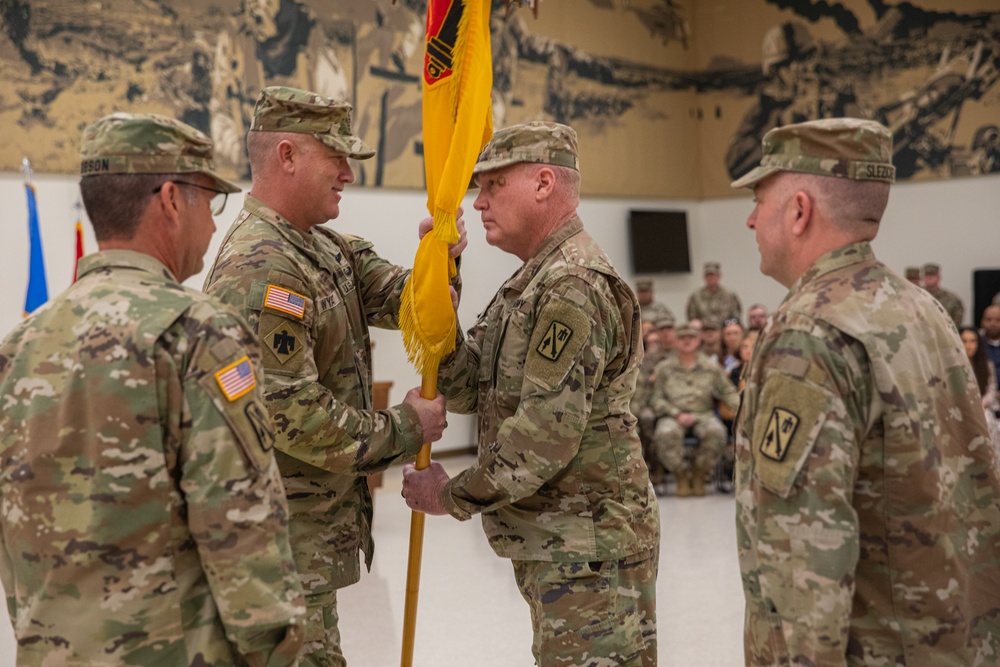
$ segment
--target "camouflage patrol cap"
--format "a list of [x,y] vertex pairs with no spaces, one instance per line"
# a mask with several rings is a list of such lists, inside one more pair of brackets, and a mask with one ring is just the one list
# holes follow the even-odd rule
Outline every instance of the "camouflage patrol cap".
[[684,322],[678,327],[676,329],[675,333],[678,338],[686,336],[698,336],[699,334],[698,330],[689,322]]
[[716,262],[705,262],[703,274],[715,274],[717,275],[721,273],[721,267],[720,263]]
[[923,275],[928,275],[935,276],[940,274],[940,266],[934,263],[928,263],[923,266]]
[[919,279],[921,276],[921,271],[919,267],[905,267],[905,279]]
[[119,112],[104,117],[86,127],[83,134],[80,169],[81,177],[108,174],[164,174],[201,173],[213,179],[221,190],[231,194],[241,190],[237,185],[219,176],[214,170],[212,140],[202,132],[176,119],[156,114],[135,114]]
[[376,154],[361,138],[353,135],[351,128],[352,105],[345,101],[337,101],[311,92],[284,86],[273,86],[262,89],[255,106],[250,131],[302,133],[312,135],[327,146],[356,159],[368,159]]
[[653,324],[655,329],[673,328],[676,324],[675,319],[672,315],[663,315],[656,320]]
[[734,188],[750,187],[778,171],[787,171],[860,180],[868,180],[892,183],[895,179],[895,168],[892,164],[892,134],[886,127],[874,121],[852,118],[831,118],[812,121],[775,128],[766,133],[762,142],[763,156],[759,165],[730,185]]
[[649,279],[641,279],[636,281],[636,290],[646,291],[653,289],[653,281]]
[[497,131],[481,152],[472,174],[477,174],[524,162],[561,166],[579,170],[577,133],[570,127],[559,123],[545,121],[535,121],[511,126]]

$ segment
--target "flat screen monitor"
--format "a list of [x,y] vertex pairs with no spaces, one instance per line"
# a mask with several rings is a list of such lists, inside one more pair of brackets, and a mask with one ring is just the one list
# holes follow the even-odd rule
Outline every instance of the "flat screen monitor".
[[629,229],[633,273],[638,274],[675,273],[690,273],[691,271],[686,211],[644,210],[630,210]]

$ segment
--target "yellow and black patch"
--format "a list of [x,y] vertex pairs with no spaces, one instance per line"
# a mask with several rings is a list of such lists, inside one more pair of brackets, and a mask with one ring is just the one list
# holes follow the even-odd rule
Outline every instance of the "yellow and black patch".
[[776,373],[770,376],[756,406],[751,439],[754,462],[754,474],[764,487],[784,498],[790,496],[798,476],[804,468],[828,418],[832,399],[830,394],[814,384],[793,376]]
[[556,321],[552,321],[536,350],[541,356],[552,361],[557,361],[573,335],[573,330],[569,325]]
[[775,407],[772,411],[767,427],[761,439],[759,447],[760,452],[770,459],[782,462],[790,448],[791,443],[800,421],[799,417],[793,411],[783,408]]
[[567,301],[558,300],[541,311],[532,335],[524,368],[525,376],[534,382],[551,390],[557,389],[564,381],[569,371],[575,364],[582,348],[589,340],[593,323],[588,313],[582,307]]

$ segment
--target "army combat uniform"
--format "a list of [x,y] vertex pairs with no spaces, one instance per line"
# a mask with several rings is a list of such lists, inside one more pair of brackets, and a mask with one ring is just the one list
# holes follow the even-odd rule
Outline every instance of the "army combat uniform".
[[[658,508],[649,480],[629,403],[642,358],[638,304],[628,287],[615,273],[606,257],[575,217],[555,230],[505,284],[453,355],[442,361],[438,388],[448,399],[450,412],[479,414],[479,462],[447,483],[441,498],[450,514],[463,520],[481,512],[484,531],[498,556],[512,559],[519,586],[532,609],[535,642],[532,649],[540,665],[655,664],[655,585],[659,531]],[[563,623],[545,615],[541,602],[559,590],[596,594],[592,587],[600,589],[598,608],[585,611],[574,609],[574,595],[564,595]],[[575,662],[582,655],[595,656],[595,662]]]
[[707,287],[703,287],[690,294],[686,307],[687,320],[697,319],[702,320],[713,318],[722,323],[729,319],[741,319],[741,304],[736,294],[720,286],[714,291]]
[[997,480],[991,475],[989,438],[977,389],[943,309],[875,259],[868,243],[855,243],[822,256],[793,287],[755,348],[738,421],[737,463],[738,541],[743,582],[748,602],[745,651],[748,665],[810,664],[825,665],[995,665],[1000,645],[1000,521]]
[[954,293],[945,289],[940,288],[933,290],[927,290],[943,307],[957,328],[961,328],[964,317],[964,306],[958,296]]
[[18,665],[265,665],[293,665],[302,642],[303,601],[288,542],[286,500],[272,453],[273,435],[258,387],[261,377],[259,349],[244,321],[212,299],[180,285],[165,267],[150,256],[117,249],[81,259],[79,281],[16,328],[0,348],[0,447],[3,541],[0,570],[18,645]]
[[641,320],[643,323],[648,322],[654,323],[664,319],[674,319],[672,311],[664,304],[655,301],[644,306],[640,306],[641,314]]
[[[364,552],[369,568],[373,552],[371,528],[373,506],[365,475],[384,469],[393,462],[415,455],[423,443],[422,430],[415,410],[406,404],[377,412],[373,407],[369,325],[396,329],[401,289],[410,273],[377,257],[369,242],[318,226],[305,233],[248,194],[243,210],[229,231],[206,283],[206,291],[237,308],[247,319],[263,346],[264,395],[275,425],[277,458],[289,500],[291,543],[310,609],[336,608],[336,590],[360,580],[359,550]],[[320,643],[324,626],[332,622],[313,619],[308,640]]]
[[[711,471],[722,457],[727,441],[726,427],[714,413],[714,400],[722,401],[735,411],[738,404],[738,393],[721,366],[699,352],[692,367],[686,369],[677,355],[670,355],[656,367],[649,402],[652,411],[657,420],[654,433],[654,447],[661,464],[676,475],[702,474]],[[697,419],[692,429],[700,441],[692,461],[686,460],[684,446],[685,428],[675,419],[681,413],[689,413]]]

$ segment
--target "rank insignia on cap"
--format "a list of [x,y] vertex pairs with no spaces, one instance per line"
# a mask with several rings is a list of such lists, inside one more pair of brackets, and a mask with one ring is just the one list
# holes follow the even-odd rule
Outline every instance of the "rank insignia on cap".
[[789,410],[775,407],[773,410],[759,447],[760,452],[765,456],[776,461],[783,461],[800,420],[798,416]]
[[264,302],[265,306],[287,313],[301,319],[304,315],[306,299],[304,296],[299,294],[275,285],[268,285]]
[[537,348],[537,352],[543,357],[552,361],[557,360],[568,342],[572,336],[573,332],[570,327],[560,322],[553,320],[549,328]]
[[217,372],[215,377],[220,387],[228,400],[233,401],[252,390],[256,385],[256,381],[250,361],[247,355],[239,360]]

